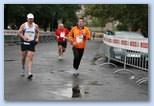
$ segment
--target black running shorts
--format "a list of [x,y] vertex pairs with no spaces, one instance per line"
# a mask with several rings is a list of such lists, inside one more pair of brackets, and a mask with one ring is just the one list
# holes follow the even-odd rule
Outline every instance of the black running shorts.
[[30,51],[35,52],[35,45],[38,43],[35,41],[22,41],[21,44],[21,51]]
[[64,42],[58,42],[58,46],[61,46],[65,48],[67,47],[67,42],[66,41]]

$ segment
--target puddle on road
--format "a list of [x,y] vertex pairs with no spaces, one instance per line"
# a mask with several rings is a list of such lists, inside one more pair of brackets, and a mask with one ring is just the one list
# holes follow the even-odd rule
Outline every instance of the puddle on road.
[[51,68],[50,73],[53,74],[56,72],[65,72],[65,70],[61,69],[55,71],[52,69]]
[[89,85],[102,86],[103,84],[97,81],[91,81],[87,84]]
[[56,91],[52,91],[50,92],[56,96],[59,96],[63,98],[81,98],[85,96],[90,94],[90,87],[95,86],[100,86],[105,85],[98,81],[89,81],[89,83],[85,84],[83,88],[83,85],[80,85],[80,83],[78,83],[78,79],[74,78],[72,82],[73,83],[69,83],[62,85],[64,86],[62,89],[62,87],[55,90]]
[[53,94],[62,96],[70,98],[72,97],[71,93],[72,95],[72,89],[71,88],[67,88],[65,89],[60,89],[56,91],[51,92],[53,93]]
[[[62,84],[65,84],[63,85],[59,88],[58,87],[55,91],[51,91],[52,94],[66,98],[80,98],[90,94],[90,88],[96,86],[100,86],[100,87],[104,85],[104,83],[96,80],[93,80],[89,81],[91,80],[87,81],[86,79],[86,82],[83,82],[83,79],[80,78],[80,75],[79,77],[75,77],[73,76],[70,83],[70,81]],[[61,72],[65,72],[66,71],[60,69],[57,71]],[[91,71],[95,71],[93,68]]]
[[[64,84],[64,88],[58,89],[52,93],[59,96],[61,96],[71,98],[79,98],[84,94],[83,89],[80,88],[82,88],[80,84],[81,84],[81,79],[78,77],[72,77],[72,79],[71,83]],[[85,90],[85,95],[87,92],[87,94],[90,92],[86,91]]]
[[97,71],[94,69],[89,69],[89,71]]
[[59,68],[58,72],[64,72],[66,70],[60,69]]
[[69,87],[64,89],[58,89],[57,91],[51,92],[54,94],[60,96],[71,98],[80,98],[81,96],[81,90],[79,86],[70,87],[71,84],[66,85]]
[[90,93],[90,87],[95,86],[102,86],[105,84],[99,81],[94,80],[90,81],[86,81],[88,82],[84,83],[84,85],[81,85],[81,83],[83,84],[83,83],[82,79],[79,78],[81,77],[72,77],[72,81],[66,84],[66,83],[60,88],[56,89],[55,91],[51,91],[51,93],[53,93],[56,97],[56,95],[58,96],[69,98],[80,98],[86,95],[89,95]]
[[[86,87],[82,88],[84,87],[80,87],[82,86],[77,82],[79,81],[76,81],[77,79],[74,80],[75,82],[65,85],[66,88],[61,89],[57,89],[57,91],[51,92],[54,94],[60,96],[71,98],[80,98],[84,95],[88,95],[89,93],[89,86],[88,88]],[[95,86],[102,86],[103,84],[97,81],[91,81],[86,85]]]
[[55,72],[51,71],[49,72],[52,74]]
[[72,98],[82,97],[81,96],[81,91],[79,86],[74,86],[72,89]]
[[52,74],[56,73],[54,71],[54,69],[50,69],[50,73]]

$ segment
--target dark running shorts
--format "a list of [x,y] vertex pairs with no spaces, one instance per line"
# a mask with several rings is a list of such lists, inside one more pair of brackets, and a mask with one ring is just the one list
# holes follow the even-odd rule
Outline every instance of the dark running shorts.
[[35,41],[22,41],[21,46],[21,51],[30,51],[35,52],[35,45],[38,43]]
[[67,47],[67,42],[66,41],[64,42],[58,42],[58,46],[60,46],[60,45],[65,48]]

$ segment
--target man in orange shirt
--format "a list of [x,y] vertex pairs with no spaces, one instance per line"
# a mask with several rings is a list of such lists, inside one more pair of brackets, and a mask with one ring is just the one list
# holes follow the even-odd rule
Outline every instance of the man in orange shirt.
[[86,41],[90,39],[91,34],[89,28],[85,26],[84,25],[84,21],[81,17],[78,21],[77,25],[72,28],[68,36],[69,36],[69,40],[71,43],[73,47],[73,49],[72,47],[74,57],[73,64],[73,75],[79,75],[78,70],[82,56],[83,56],[85,45],[86,47]]

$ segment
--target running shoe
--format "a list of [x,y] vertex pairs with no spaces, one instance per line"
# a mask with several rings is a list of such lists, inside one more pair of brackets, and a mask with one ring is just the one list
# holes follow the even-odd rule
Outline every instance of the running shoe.
[[74,69],[73,70],[73,74],[74,76],[78,76],[79,74],[78,70]]
[[27,79],[30,80],[32,80],[33,76],[33,74],[29,74],[31,75],[28,75]]
[[61,60],[62,60],[62,56],[59,56],[58,59]]

